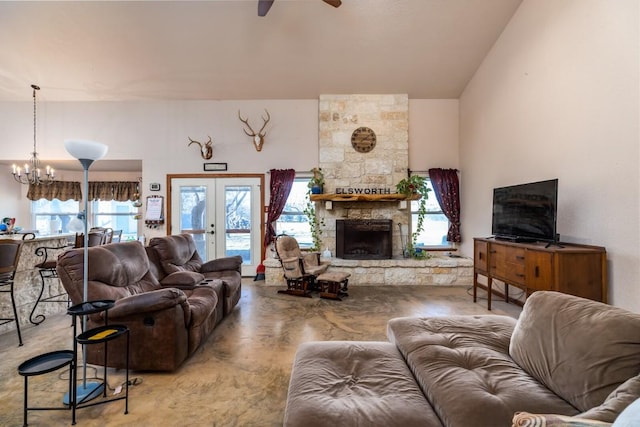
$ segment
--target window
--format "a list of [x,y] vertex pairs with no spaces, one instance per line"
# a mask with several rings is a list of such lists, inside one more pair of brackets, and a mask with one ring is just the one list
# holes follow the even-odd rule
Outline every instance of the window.
[[122,230],[121,241],[137,240],[137,220],[133,219],[137,212],[137,208],[134,207],[131,201],[127,201],[123,202],[111,200],[99,200],[90,202],[90,217],[92,220],[90,223],[92,227],[97,227],[110,228],[114,230]]
[[[426,204],[427,213],[424,218],[424,228],[417,238],[417,245],[438,246],[445,246],[450,244],[446,239],[449,226],[449,222],[447,218],[443,213],[435,196],[430,179],[426,181],[429,189],[428,197]],[[419,201],[411,201],[411,207],[412,215],[411,222],[412,230],[410,236],[413,232],[413,227],[417,227],[418,215]]]
[[292,188],[282,213],[276,224],[276,234],[286,234],[295,238],[298,242],[301,248],[307,248],[311,247],[313,243],[308,218],[304,211],[309,200],[307,193],[309,178],[295,178]]
[[[138,213],[131,201],[124,202],[112,201],[94,201],[89,204],[89,227],[107,227],[117,230],[123,230],[121,240],[137,240],[137,221],[133,216]],[[46,235],[57,232],[66,233],[74,233],[68,227],[69,221],[77,216],[81,210],[80,203],[74,200],[61,201],[57,199],[50,200],[40,199],[31,203],[33,229],[37,230],[39,234]],[[60,220],[59,227],[56,220]]]
[[[68,225],[69,221],[78,215],[79,209],[79,202],[74,200],[61,201],[57,199],[50,201],[44,199],[40,199],[32,202],[32,228],[38,231],[38,233],[46,235],[59,232],[65,233],[69,233]],[[59,225],[56,220],[60,221]]]

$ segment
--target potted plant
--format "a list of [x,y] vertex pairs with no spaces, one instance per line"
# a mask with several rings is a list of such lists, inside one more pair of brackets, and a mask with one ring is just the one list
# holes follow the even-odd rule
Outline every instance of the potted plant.
[[[309,197],[307,197],[307,202],[303,212],[308,218],[312,239],[312,245],[310,249],[312,251],[320,251],[321,245],[322,243],[320,235],[321,235],[321,228],[324,224],[323,218],[318,218],[316,214],[315,202],[311,201]],[[311,193],[311,185],[307,194],[309,196]]]
[[426,214],[426,201],[428,198],[428,192],[431,191],[428,187],[426,178],[418,175],[412,175],[407,178],[403,179],[395,185],[397,193],[403,194],[409,199],[414,199],[419,196],[419,202],[417,222],[416,226],[410,240],[408,241],[406,251],[410,257],[423,259],[427,257],[427,253],[416,248],[417,244],[417,239],[419,235],[424,229],[424,218]]
[[308,184],[308,188],[310,189],[311,194],[323,194],[324,177],[321,168],[314,167],[311,171],[313,174]]

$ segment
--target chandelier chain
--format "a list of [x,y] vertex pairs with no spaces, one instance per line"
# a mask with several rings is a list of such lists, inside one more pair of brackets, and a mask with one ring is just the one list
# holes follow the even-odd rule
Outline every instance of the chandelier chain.
[[12,173],[16,181],[22,184],[29,185],[51,184],[55,177],[55,170],[47,165],[43,177],[40,167],[40,160],[37,151],[37,108],[36,91],[40,90],[39,86],[32,84],[31,87],[33,90],[32,94],[33,100],[33,149],[32,156],[24,166],[24,169],[15,165],[12,165]]

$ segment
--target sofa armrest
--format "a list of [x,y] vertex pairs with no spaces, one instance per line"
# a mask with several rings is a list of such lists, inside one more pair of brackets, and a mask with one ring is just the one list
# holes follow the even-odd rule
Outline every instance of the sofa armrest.
[[202,273],[228,270],[237,271],[241,273],[242,257],[239,255],[236,256],[219,258],[220,259],[211,260],[207,262],[202,264],[200,271]]
[[188,271],[178,271],[170,274],[161,280],[160,283],[165,288],[192,289],[201,283],[205,280],[205,276],[200,273]]
[[588,419],[555,414],[533,414],[525,412],[517,412],[512,419],[512,427],[530,427],[534,426],[557,427],[604,427],[611,426],[611,423]]
[[114,320],[134,314],[159,311],[182,304],[184,313],[189,313],[189,309],[187,301],[187,297],[181,290],[174,288],[165,288],[133,295],[117,300],[114,306],[108,312],[109,319]]

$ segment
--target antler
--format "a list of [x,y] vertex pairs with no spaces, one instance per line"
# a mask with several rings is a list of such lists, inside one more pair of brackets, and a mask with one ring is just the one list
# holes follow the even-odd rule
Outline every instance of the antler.
[[208,160],[212,158],[212,140],[210,136],[208,136],[209,140],[203,144],[201,142],[194,140],[189,137],[188,138],[190,142],[188,146],[192,145],[193,143],[197,144],[200,148],[201,153],[201,157],[206,160]]
[[266,115],[267,113],[267,118],[261,116],[264,122],[264,123],[260,130],[256,133],[248,123],[248,118],[244,119],[241,117],[240,110],[238,112],[238,116],[241,122],[242,122],[250,129],[251,133],[247,132],[247,130],[243,128],[243,131],[249,136],[253,138],[253,142],[255,147],[257,151],[261,151],[264,143],[264,138],[267,132],[263,132],[266,126],[270,120],[270,115],[265,108]]
[[262,115],[261,118],[263,119],[264,123],[258,134],[263,137],[267,134],[265,133],[263,134],[262,132],[265,128],[267,124],[270,120],[270,116],[267,110],[265,108],[265,111],[267,115],[267,119],[265,119]]
[[256,134],[251,127],[248,122],[248,116],[247,119],[242,119],[240,112],[240,109],[238,112],[238,116],[241,122],[243,122],[251,131],[251,133],[247,132],[246,129],[243,128],[243,130],[247,135],[252,137],[256,136]]

